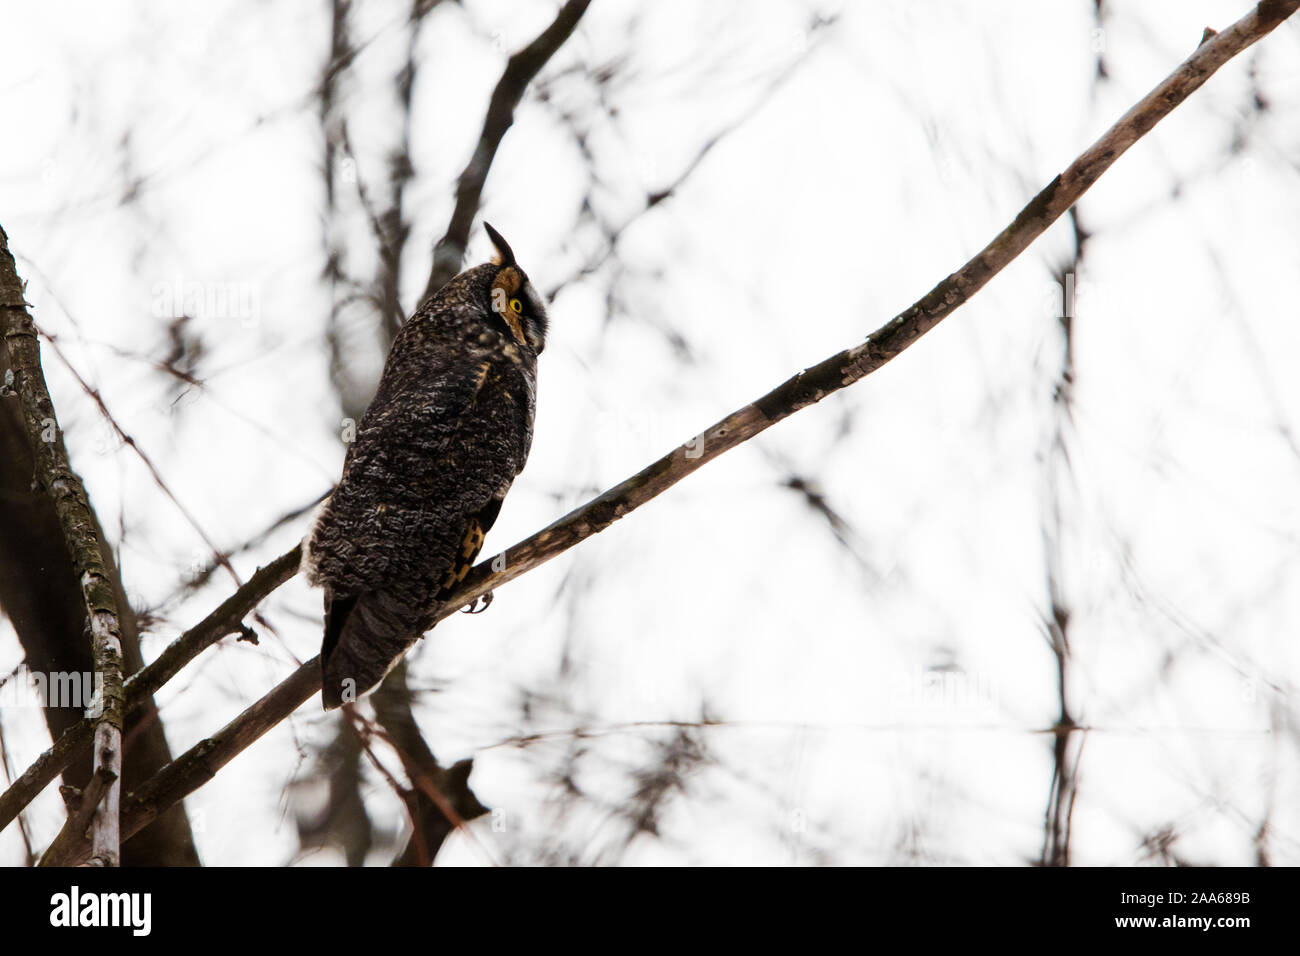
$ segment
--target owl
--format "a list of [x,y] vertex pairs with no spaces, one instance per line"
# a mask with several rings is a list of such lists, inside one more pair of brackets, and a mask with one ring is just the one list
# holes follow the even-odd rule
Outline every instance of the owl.
[[491,262],[463,271],[422,304],[395,336],[375,395],[347,451],[340,482],[321,509],[303,548],[303,569],[311,583],[324,588],[324,634],[321,654],[323,707],[331,710],[373,689],[402,656],[433,624],[436,610],[467,575],[515,477],[524,466],[532,441],[538,355],[543,351],[548,322],[545,305],[499,232],[484,224],[498,254]]

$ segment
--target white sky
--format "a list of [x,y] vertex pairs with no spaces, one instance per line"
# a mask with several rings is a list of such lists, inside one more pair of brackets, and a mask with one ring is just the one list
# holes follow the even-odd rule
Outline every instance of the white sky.
[[[728,454],[592,540],[501,590],[490,612],[441,624],[412,657],[423,730],[444,763],[474,755],[476,795],[502,814],[447,842],[442,861],[472,864],[559,852],[638,863],[1027,863],[1041,853],[1058,693],[1041,621],[1047,604],[1042,523],[1061,340],[1051,285],[1074,243],[1063,221],[931,335],[879,373]],[[1091,2],[596,3],[547,71],[549,101],[527,97],[494,165],[483,208],[541,288],[564,283],[602,244],[591,224],[575,226],[585,193],[602,220],[619,225],[690,162],[705,140],[739,121],[674,196],[627,229],[615,262],[560,290],[542,363],[534,450],[484,552],[505,549],[805,366],[861,339],[978,251],[1032,195],[1194,48],[1206,24],[1222,28],[1246,12],[1247,2],[1113,2],[1099,31]],[[1065,593],[1073,612],[1070,700],[1085,735],[1072,843],[1076,864],[1146,863],[1143,838],[1170,827],[1180,859],[1250,865],[1263,820],[1273,863],[1300,864],[1294,641],[1300,614],[1300,438],[1300,330],[1293,288],[1300,257],[1300,28],[1291,22],[1224,69],[1109,171],[1079,206],[1088,241],[1075,320],[1077,387],[1063,504]],[[37,316],[219,546],[235,547],[330,486],[345,453],[327,369],[320,128],[312,92],[329,49],[326,4],[90,4],[69,8],[6,2],[0,97],[10,137],[0,155],[0,212]],[[433,12],[424,29],[415,105],[404,303],[414,305],[503,59],[549,23],[557,4],[470,1]],[[135,604],[162,603],[207,549],[47,348],[44,364],[74,460],[121,555]],[[284,864],[298,847],[285,789],[333,729],[314,699],[187,801],[207,864]],[[262,607],[281,636],[210,650],[159,696],[174,753],[216,730],[320,647],[319,595],[295,579]],[[353,37],[366,45],[344,88],[361,181],[378,188],[395,134],[391,82],[405,52],[404,2],[364,4]],[[723,724],[696,731],[710,759],[664,809],[658,839],[641,835],[618,857],[627,825],[616,815],[676,721],[699,720],[703,708]],[[208,293],[235,282],[250,311],[201,316],[203,391],[176,392],[149,364],[168,349],[159,299],[193,282]],[[38,709],[0,709],[12,764],[23,768],[49,744]],[[149,658],[231,591],[220,575],[144,637]],[[783,482],[793,472],[814,481],[853,529],[856,555]],[[375,245],[351,195],[342,230],[351,270],[371,275]],[[306,533],[304,518],[235,563],[245,577]],[[38,844],[57,833],[62,807],[52,786],[28,814]],[[390,832],[403,823],[398,803],[372,773],[370,815]],[[589,800],[567,809],[554,777],[570,758]],[[0,624],[0,673],[22,659],[8,623]],[[602,99],[582,65],[620,65]],[[22,859],[13,829],[0,836],[0,862]],[[561,118],[568,113],[587,137],[590,168]],[[467,266],[489,254],[477,225]],[[809,37],[814,8],[839,19]],[[1251,70],[1270,107],[1253,113]],[[527,748],[507,745],[512,736],[552,732]],[[1110,78],[1093,80],[1099,50]],[[298,862],[339,863],[325,851]]]

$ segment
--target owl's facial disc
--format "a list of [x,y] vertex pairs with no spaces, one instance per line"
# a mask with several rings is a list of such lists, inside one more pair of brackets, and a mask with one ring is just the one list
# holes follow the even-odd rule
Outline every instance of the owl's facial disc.
[[499,269],[492,285],[491,294],[491,308],[501,319],[517,345],[530,347],[538,355],[543,350],[547,323],[545,306],[541,298],[521,270],[511,264]]

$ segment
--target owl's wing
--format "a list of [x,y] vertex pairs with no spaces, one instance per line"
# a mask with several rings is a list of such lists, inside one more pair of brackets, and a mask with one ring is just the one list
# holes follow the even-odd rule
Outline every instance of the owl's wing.
[[511,365],[486,360],[462,369],[431,369],[411,390],[382,391],[368,411],[347,458],[342,480],[320,515],[310,547],[316,578],[326,586],[326,619],[322,655],[325,706],[338,706],[347,680],[358,695],[372,688],[431,623],[431,612],[448,592],[449,580],[462,581],[513,480],[522,467],[531,440],[532,384]]
[[350,449],[341,482],[321,513],[311,545],[317,577],[337,593],[348,594],[388,586],[395,581],[437,578],[454,562],[468,522],[504,495],[522,465],[531,431],[531,407],[519,390],[499,388],[502,371],[487,359],[479,365],[432,374],[412,388],[376,397]]

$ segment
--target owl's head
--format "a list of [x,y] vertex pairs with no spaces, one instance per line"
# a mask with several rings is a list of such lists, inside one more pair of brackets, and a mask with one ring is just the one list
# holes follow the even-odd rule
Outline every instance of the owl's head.
[[517,263],[509,245],[496,229],[485,222],[484,226],[498,253],[492,263],[496,270],[490,289],[490,308],[494,322],[499,322],[500,328],[518,344],[527,346],[540,355],[544,347],[548,320],[544,301]]

